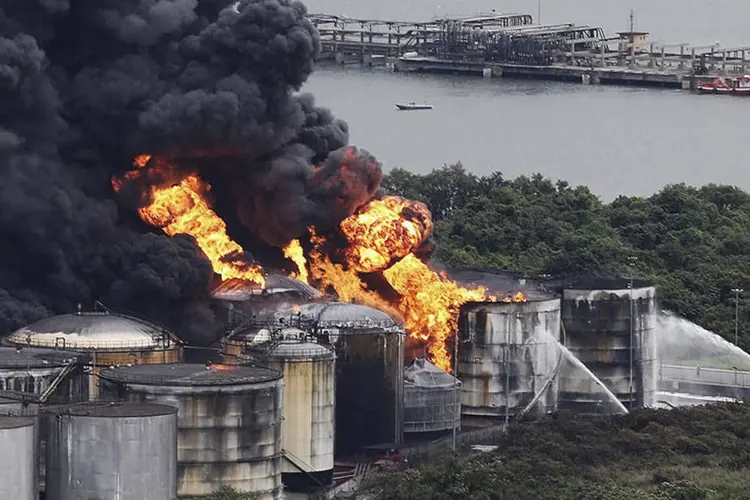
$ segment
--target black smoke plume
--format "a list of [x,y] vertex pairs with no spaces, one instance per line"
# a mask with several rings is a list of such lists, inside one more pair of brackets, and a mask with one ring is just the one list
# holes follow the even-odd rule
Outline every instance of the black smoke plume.
[[142,223],[132,209],[145,201],[133,195],[130,200],[116,200],[110,179],[129,170],[134,156],[144,153],[173,158],[178,171],[184,163],[215,185],[212,192],[227,195],[215,205],[221,214],[265,246],[279,245],[301,235],[309,225],[332,226],[376,194],[382,173],[377,160],[352,148],[329,154],[348,144],[348,126],[314,103],[312,96],[296,94],[311,73],[320,42],[301,2],[286,0],[247,0],[236,3],[224,0],[5,0],[0,7],[0,331],[4,334],[43,316],[74,311],[77,303],[90,304],[98,300],[111,307],[140,314],[171,327],[186,340],[202,344],[211,340],[217,326],[207,301],[213,271],[190,237],[170,238]]

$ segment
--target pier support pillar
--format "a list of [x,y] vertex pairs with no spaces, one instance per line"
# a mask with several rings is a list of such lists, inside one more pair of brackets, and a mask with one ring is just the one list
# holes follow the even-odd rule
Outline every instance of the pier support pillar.
[[493,73],[492,68],[485,68],[482,70],[482,74],[483,78],[487,78],[488,79],[493,77]]
[[335,62],[338,64],[343,64],[345,63],[345,59],[344,54],[340,52],[336,52],[335,55]]
[[362,55],[362,64],[366,66],[371,66],[373,65],[373,61],[372,54],[367,53]]
[[692,90],[692,79],[688,77],[689,78],[683,78],[681,82],[681,88],[684,90]]

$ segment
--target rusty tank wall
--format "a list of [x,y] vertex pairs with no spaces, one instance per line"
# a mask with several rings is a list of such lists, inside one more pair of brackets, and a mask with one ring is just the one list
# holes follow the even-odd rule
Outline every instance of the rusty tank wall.
[[[657,381],[657,345],[655,333],[657,307],[656,300],[656,289],[643,282],[636,282],[631,292],[628,280],[601,280],[587,283],[591,287],[585,288],[580,285],[571,285],[563,290],[562,311],[566,347],[591,370],[628,410],[638,407],[651,406],[656,403]],[[585,413],[588,399],[586,392],[575,389],[566,389],[575,381],[564,381],[561,390],[561,396],[567,409]]]
[[88,399],[88,375],[84,372],[88,361],[87,356],[82,353],[51,349],[20,347],[0,347],[0,390],[22,392],[40,396],[44,395],[48,403],[63,402],[80,402]]
[[47,500],[117,499],[122,500],[172,500],[176,494],[177,440],[177,409],[169,405],[134,403],[85,403],[81,404],[48,407],[42,411],[40,421],[47,434]]
[[556,382],[551,383],[559,358],[558,340],[560,336],[560,301],[555,299],[515,303],[499,302],[467,303],[461,309],[459,318],[458,377],[462,383],[462,414],[466,416],[483,417],[511,417],[524,410],[541,390],[545,391],[534,406],[533,411],[543,413],[554,411],[557,406],[557,391]]
[[276,500],[282,498],[281,463],[282,451],[281,430],[283,391],[282,374],[271,370],[252,367],[210,367],[194,364],[174,364],[170,365],[143,365],[107,369],[100,372],[102,397],[130,401],[147,401],[170,404],[178,408],[177,494],[179,498],[206,497],[226,486],[256,495],[257,500]]
[[0,498],[11,500],[38,500],[36,464],[37,454],[35,423],[34,418],[9,416],[3,415],[0,419]]

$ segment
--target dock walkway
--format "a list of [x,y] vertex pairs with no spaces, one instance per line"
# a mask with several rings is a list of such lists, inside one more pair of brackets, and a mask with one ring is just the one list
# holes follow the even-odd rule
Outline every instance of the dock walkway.
[[582,82],[586,84],[617,84],[694,89],[699,82],[722,76],[741,76],[750,71],[750,47],[722,48],[717,44],[699,47],[686,43],[668,44],[648,42],[648,33],[629,30],[608,38],[601,27],[570,23],[534,24],[531,14],[492,14],[461,18],[447,18],[421,22],[356,19],[324,14],[312,14],[308,16],[319,31],[321,43],[320,60],[346,64],[384,65],[394,71],[475,74],[490,78],[513,77]]

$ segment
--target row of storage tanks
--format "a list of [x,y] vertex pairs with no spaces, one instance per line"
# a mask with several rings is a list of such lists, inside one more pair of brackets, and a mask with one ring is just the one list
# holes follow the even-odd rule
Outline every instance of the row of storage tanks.
[[[597,288],[566,287],[561,298],[543,297],[523,303],[472,303],[464,306],[459,320],[458,380],[422,359],[405,366],[405,334],[398,324],[384,313],[364,306],[331,302],[314,302],[289,308],[274,303],[273,323],[284,327],[267,329],[258,319],[239,326],[223,345],[223,365],[181,364],[183,350],[175,337],[157,326],[125,316],[106,313],[81,313],[51,318],[19,330],[4,340],[15,347],[0,349],[0,390],[34,393],[37,398],[18,412],[18,392],[5,393],[15,416],[0,424],[0,442],[15,441],[10,434],[29,432],[47,446],[25,450],[39,455],[40,471],[31,487],[46,489],[48,499],[108,498],[127,484],[135,498],[151,499],[204,497],[225,485],[256,493],[259,499],[281,499],[284,489],[306,490],[331,484],[335,456],[351,454],[370,444],[401,443],[405,436],[453,430],[461,425],[461,415],[488,418],[516,415],[533,402],[540,413],[562,408],[593,414],[601,401],[592,385],[604,384],[628,408],[652,404],[655,396],[656,345],[654,335],[656,308],[654,287],[638,284],[633,288],[609,283]],[[563,344],[598,376],[594,381],[570,372],[559,374],[560,350],[550,349],[550,338]],[[239,319],[260,308],[257,298],[232,294],[223,298],[229,312]],[[2,453],[0,468],[20,478],[27,463]],[[31,432],[17,415],[42,414]],[[0,480],[0,498],[34,498],[2,489],[5,481]],[[61,405],[93,399],[119,402]]]

